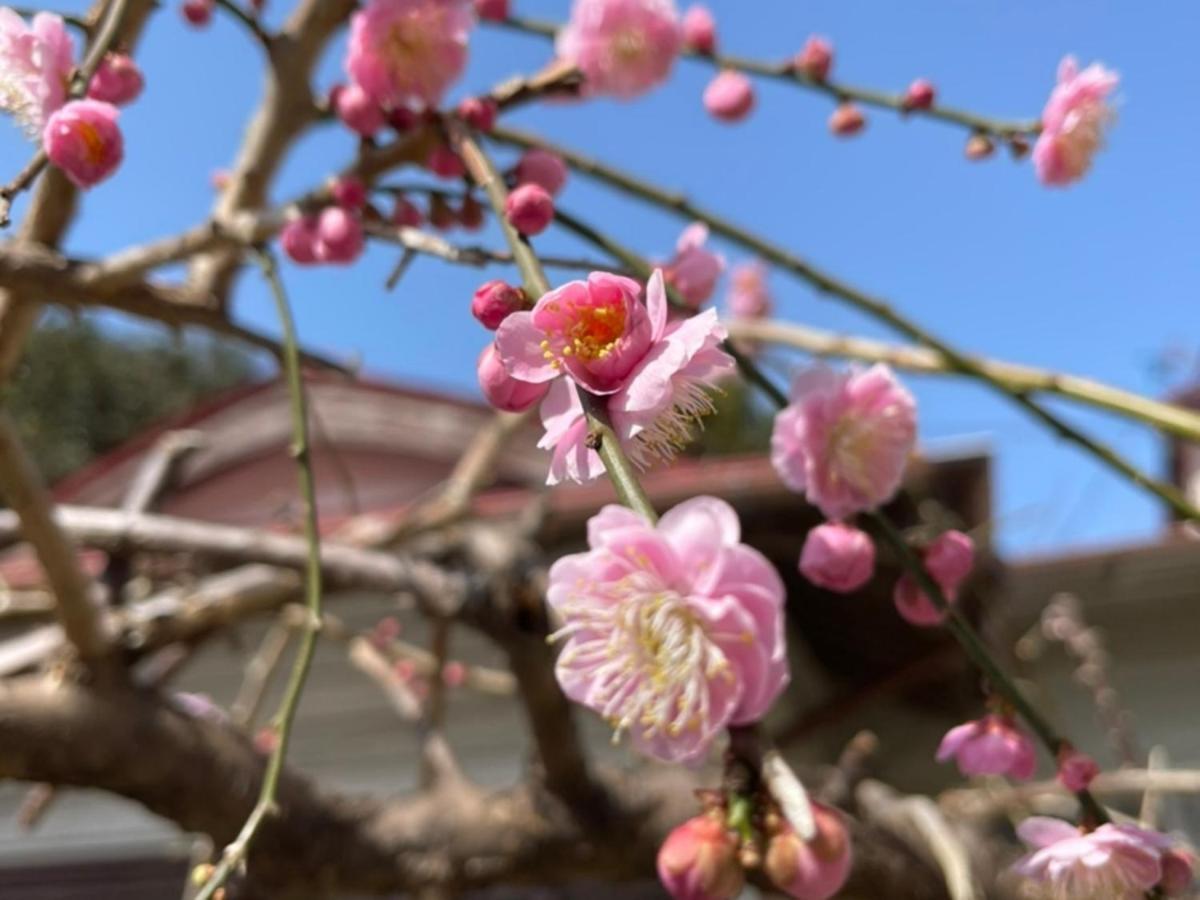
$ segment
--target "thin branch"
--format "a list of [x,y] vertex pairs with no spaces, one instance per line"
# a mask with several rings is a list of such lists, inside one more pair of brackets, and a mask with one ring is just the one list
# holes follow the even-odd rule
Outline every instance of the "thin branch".
[[246,10],[238,3],[233,0],[215,0],[217,6],[224,10],[236,19],[247,31],[269,54],[276,38],[264,29],[258,16]]
[[260,826],[265,818],[277,814],[276,797],[288,750],[295,716],[311,666],[320,625],[322,594],[322,565],[315,485],[308,438],[307,406],[296,333],[289,304],[273,258],[265,250],[258,253],[258,260],[275,301],[284,339],[285,354],[284,361],[289,392],[293,430],[292,456],[296,462],[299,492],[303,502],[305,538],[308,546],[308,561],[305,570],[306,607],[310,617],[308,625],[301,633],[291,675],[278,711],[274,719],[277,741],[267,765],[258,800],[236,840],[227,846],[219,863],[197,896],[197,900],[211,900],[235,869],[242,864]]
[[64,633],[85,663],[98,669],[106,669],[112,661],[112,644],[102,626],[100,616],[91,596],[91,585],[80,568],[75,548],[55,519],[53,504],[42,483],[41,478],[21,443],[14,425],[6,412],[0,409],[0,489],[19,522],[20,532],[33,546],[56,600],[55,611]]
[[192,431],[171,431],[160,438],[141,463],[124,497],[121,508],[128,513],[143,513],[153,508],[167,489],[180,463],[191,453],[203,445],[203,433]]
[[285,615],[274,621],[268,629],[255,653],[245,667],[242,683],[229,711],[231,722],[245,730],[251,729],[260,709],[275,673],[278,669],[295,629]]

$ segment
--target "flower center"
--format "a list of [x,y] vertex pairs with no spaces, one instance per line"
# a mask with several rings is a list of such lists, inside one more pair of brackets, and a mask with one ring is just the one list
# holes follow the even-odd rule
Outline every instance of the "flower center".
[[614,37],[612,46],[617,62],[623,64],[630,64],[639,62],[645,52],[647,45],[644,33],[640,28],[628,28],[621,31]]
[[559,344],[556,354],[549,339],[543,340],[540,345],[546,358],[574,356],[584,362],[602,360],[609,356],[626,332],[627,318],[625,307],[619,304],[608,306],[572,306],[564,322],[560,324],[555,334]]
[[421,22],[402,21],[395,24],[388,32],[381,45],[382,52],[387,57],[395,71],[409,75],[419,70],[423,65],[429,51],[429,47],[425,32]]
[[104,139],[94,125],[80,120],[76,125],[76,133],[82,143],[87,161],[92,165],[100,165],[104,160],[106,147]]

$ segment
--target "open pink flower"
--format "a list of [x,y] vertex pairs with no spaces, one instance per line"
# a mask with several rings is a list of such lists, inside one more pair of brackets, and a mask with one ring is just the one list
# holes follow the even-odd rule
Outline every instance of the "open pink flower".
[[628,508],[608,505],[588,522],[588,552],[563,557],[550,568],[547,601],[563,625],[553,637],[566,641],[557,663],[557,678],[567,696],[607,718],[619,734],[628,732],[639,751],[667,762],[697,762],[726,726],[759,721],[789,681],[783,623],[784,586],[770,563],[756,550],[740,542],[740,525],[736,512],[723,500],[702,496],[677,505],[654,526]]
[[468,35],[473,23],[472,7],[468,0],[368,0],[367,4],[352,17],[345,67],[347,74],[379,104],[396,107],[427,108],[437,106],[447,89],[460,75],[466,63]]
[[1063,186],[1079,179],[1088,171],[1095,153],[1103,146],[1105,131],[1115,117],[1107,98],[1119,82],[1118,74],[1096,63],[1081,71],[1074,57],[1068,56],[1060,63],[1057,82],[1043,111],[1042,128],[1033,150],[1033,162],[1037,176],[1042,183],[1051,186]]
[[107,178],[116,170],[123,158],[123,138],[117,122],[118,110],[114,105],[94,100],[86,99],[69,102],[50,116],[43,133],[43,146],[50,161],[64,172],[76,186],[88,188]]
[[801,492],[829,518],[837,521],[887,502],[899,487],[908,458],[914,447],[916,431],[916,402],[885,365],[878,364],[866,370],[854,369],[838,373],[820,364],[800,374],[793,383],[790,405],[776,416],[772,438],[772,462],[783,481],[794,490]]
[[709,236],[709,230],[705,224],[697,222],[687,227],[679,237],[676,247],[676,254],[664,267],[665,281],[678,292],[683,301],[694,309],[698,307],[711,296],[724,269],[725,263],[723,257],[709,250],[704,246]]
[[1107,900],[1141,900],[1147,892],[1158,884],[1163,874],[1162,856],[1173,843],[1165,835],[1132,825],[1105,824],[1086,834],[1068,822],[1048,817],[1030,817],[1018,827],[1018,836],[1034,849],[1014,866],[1015,871],[1040,884],[1050,896],[1065,898],[1103,898]]
[[773,307],[773,300],[767,284],[767,267],[760,261],[756,260],[751,262],[740,264],[732,270],[730,291],[727,300],[729,311],[732,316],[742,318],[763,318],[770,315]]
[[1032,738],[1009,717],[994,714],[951,728],[943,738],[936,754],[937,762],[944,762],[955,759],[961,772],[967,776],[992,775],[1005,775],[1022,781],[1031,778],[1036,768],[1036,753]]
[[626,99],[642,94],[666,79],[682,46],[682,29],[673,0],[575,0],[570,21],[558,36],[556,47],[559,56],[576,64],[585,76],[585,91],[596,94],[606,94]]
[[0,6],[0,112],[11,114],[30,138],[40,136],[49,117],[63,105],[66,100],[74,53],[73,41],[62,18],[51,13],[37,13],[28,25],[14,10]]

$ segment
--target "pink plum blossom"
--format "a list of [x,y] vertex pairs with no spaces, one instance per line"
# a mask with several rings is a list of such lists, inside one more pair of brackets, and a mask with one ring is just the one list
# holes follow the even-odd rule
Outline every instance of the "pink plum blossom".
[[869,582],[874,572],[875,560],[875,547],[869,535],[857,528],[841,523],[825,523],[808,532],[800,557],[799,569],[806,579],[815,585],[837,593],[849,593],[859,589]]
[[714,77],[703,93],[703,103],[707,111],[716,119],[726,122],[737,122],[746,118],[755,107],[755,96],[753,84],[747,76],[740,72],[732,70],[724,70]]
[[1049,186],[1064,186],[1082,178],[1090,168],[1094,155],[1103,145],[1106,130],[1116,116],[1107,99],[1120,80],[1117,74],[1096,62],[1081,71],[1074,57],[1068,56],[1060,63],[1057,83],[1042,113],[1042,128],[1033,150],[1033,162],[1037,176],[1042,183]]
[[860,107],[855,103],[848,101],[844,101],[837,106],[829,119],[828,126],[832,134],[839,137],[850,137],[856,135],[866,127],[866,119]]
[[764,872],[775,886],[797,900],[827,900],[839,892],[849,876],[852,859],[850,840],[840,814],[832,808],[819,803],[812,803],[812,809],[816,831],[815,837],[807,842],[801,839],[790,826],[785,824],[770,838],[764,861]]
[[949,730],[942,740],[936,754],[937,761],[943,763],[953,758],[964,776],[991,775],[1005,775],[1018,780],[1028,780],[1034,773],[1036,766],[1036,753],[1032,738],[1009,717],[992,714],[981,719],[965,723]]
[[1058,781],[1068,790],[1075,792],[1087,790],[1091,783],[1099,773],[1099,766],[1093,758],[1086,754],[1071,748],[1059,753],[1057,777]]
[[[948,603],[956,601],[959,588],[969,575],[974,564],[974,543],[968,535],[956,530],[948,530],[936,538],[922,553],[923,565],[928,573],[938,585]],[[921,588],[915,578],[908,572],[898,579],[894,593],[894,603],[901,616],[911,624],[928,627],[941,624],[947,616]]]
[[143,90],[144,80],[141,70],[129,54],[119,53],[107,53],[89,83],[87,94],[89,98],[106,102],[119,106],[133,102]]
[[510,315],[521,310],[525,307],[526,298],[523,289],[508,284],[500,279],[483,283],[474,293],[471,306],[472,315],[486,328],[493,331]]
[[345,64],[346,74],[380,105],[418,109],[437,107],[447,89],[459,76],[466,64],[468,35],[473,23],[471,4],[466,0],[369,0],[351,19],[349,46]]
[[657,869],[660,881],[667,892],[676,900],[733,900],[740,894],[744,884],[744,874],[738,858],[738,840],[719,819],[710,814],[690,819],[673,829],[664,842],[658,854]]
[[316,230],[316,253],[318,261],[334,264],[349,264],[356,260],[363,250],[365,241],[361,223],[356,215],[337,205],[324,208],[317,217]]
[[932,82],[924,78],[917,78],[907,88],[902,101],[905,110],[929,109],[934,104],[936,97],[936,90]]
[[565,185],[568,175],[567,165],[558,154],[538,148],[531,148],[522,155],[516,167],[516,177],[519,185],[536,184],[553,196],[558,194]]
[[639,752],[666,762],[698,762],[726,726],[759,722],[786,685],[789,677],[783,625],[784,585],[772,566],[758,551],[740,542],[740,523],[734,509],[716,497],[697,497],[675,506],[655,526],[625,507],[608,505],[588,522],[589,551],[560,558],[550,569],[547,602],[562,625],[553,638],[565,642],[555,670],[566,696],[598,712],[621,734],[628,732]]
[[795,68],[815,81],[824,81],[828,76],[833,63],[834,55],[832,43],[826,38],[816,35],[809,37],[794,61]]
[[716,31],[715,20],[710,10],[705,5],[697,4],[687,9],[682,20],[682,37],[684,46],[688,49],[697,53],[706,54],[713,54],[716,49]]
[[1034,850],[1016,863],[1014,870],[1038,885],[1054,898],[1103,898],[1107,900],[1141,900],[1163,877],[1163,856],[1171,846],[1171,840],[1160,833],[1132,825],[1105,824],[1086,833],[1067,822],[1049,817],[1031,817],[1022,822],[1017,831],[1022,840]]
[[887,365],[879,364],[865,370],[855,368],[839,373],[819,364],[800,374],[793,383],[789,405],[776,416],[772,438],[772,461],[782,480],[792,489],[802,493],[829,518],[837,521],[888,502],[899,486],[916,437],[916,406],[912,395],[898,382]]
[[533,384],[515,379],[505,371],[494,344],[489,344],[482,352],[477,362],[477,374],[481,390],[490,404],[498,409],[511,412],[519,412],[529,408],[539,402],[547,394],[548,384]]
[[559,33],[556,47],[559,56],[577,65],[584,75],[586,92],[628,99],[644,93],[666,79],[682,46],[682,31],[674,0],[575,0],[569,24]]
[[731,315],[738,318],[764,318],[770,316],[773,306],[773,300],[767,284],[767,268],[762,262],[756,261],[740,264],[731,271],[731,285],[727,303]]
[[356,84],[335,87],[331,94],[331,103],[338,118],[349,128],[363,137],[371,137],[382,128],[386,120],[384,113],[378,102],[371,97],[363,88]]
[[109,177],[123,160],[123,138],[117,122],[118,112],[116,106],[96,100],[84,99],[69,102],[51,115],[43,132],[43,146],[51,163],[61,169],[74,184],[82,188],[89,188]]
[[48,13],[36,13],[28,25],[14,10],[0,6],[0,111],[11,115],[31,139],[41,134],[46,122],[66,101],[74,54],[73,42],[62,17]]
[[519,186],[508,195],[505,206],[505,216],[508,221],[517,231],[526,236],[535,236],[545,230],[554,219],[554,201],[550,194],[538,184],[529,183]]
[[679,237],[676,247],[676,254],[663,268],[666,283],[676,290],[682,300],[695,310],[711,296],[724,269],[725,263],[723,258],[704,247],[709,237],[709,230],[705,224],[697,222],[687,227]]

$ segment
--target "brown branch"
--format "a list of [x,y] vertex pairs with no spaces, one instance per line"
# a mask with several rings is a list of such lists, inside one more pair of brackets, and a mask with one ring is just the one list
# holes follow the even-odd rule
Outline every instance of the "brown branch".
[[167,489],[180,463],[191,453],[202,446],[203,437],[200,432],[171,431],[161,437],[147,455],[139,467],[122,503],[122,510],[131,513],[142,513],[152,509]]

